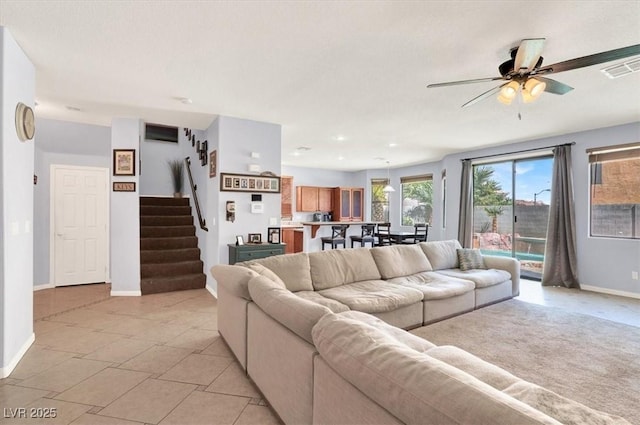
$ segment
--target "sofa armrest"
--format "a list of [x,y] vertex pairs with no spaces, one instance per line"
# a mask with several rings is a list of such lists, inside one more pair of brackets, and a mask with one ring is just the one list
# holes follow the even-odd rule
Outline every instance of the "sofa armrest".
[[235,296],[243,298],[247,300],[252,300],[248,289],[248,283],[253,277],[258,276],[258,273],[246,267],[231,265],[219,264],[212,267],[210,271],[217,284],[224,287],[226,291]]
[[249,291],[256,305],[272,318],[308,342],[313,344],[311,332],[314,325],[326,314],[333,314],[329,308],[300,297],[276,283],[263,276],[257,276],[249,281]]
[[486,267],[489,268],[505,270],[510,273],[512,284],[512,294],[514,298],[519,295],[520,279],[520,263],[517,259],[509,257],[499,256],[483,255],[483,259]]

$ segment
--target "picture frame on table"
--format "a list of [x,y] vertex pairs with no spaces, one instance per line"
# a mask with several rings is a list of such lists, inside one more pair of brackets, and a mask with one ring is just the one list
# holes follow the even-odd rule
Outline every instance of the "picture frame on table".
[[135,149],[113,149],[113,176],[135,176]]
[[277,227],[269,227],[267,230],[268,239],[268,243],[275,244],[280,244],[281,242],[281,228]]
[[275,193],[281,193],[280,182],[280,177],[276,176],[247,175],[243,174],[225,173],[220,173],[220,190],[223,191],[248,192]]
[[252,244],[261,244],[262,242],[262,235],[259,233],[249,233],[248,236],[248,242]]
[[244,245],[244,240],[242,236],[241,235],[237,235],[236,238],[236,246],[239,246]]

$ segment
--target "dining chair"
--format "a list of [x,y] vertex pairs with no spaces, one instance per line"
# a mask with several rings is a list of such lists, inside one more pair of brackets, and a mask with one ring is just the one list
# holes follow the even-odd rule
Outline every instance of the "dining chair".
[[414,233],[413,237],[406,238],[401,242],[404,244],[415,244],[421,242],[426,242],[427,240],[428,228],[428,224],[422,223],[414,224]]
[[322,250],[324,250],[326,244],[330,244],[332,249],[336,249],[340,244],[346,249],[346,245],[345,241],[346,237],[346,232],[349,225],[331,225],[332,235],[329,237],[321,237],[322,245]]
[[378,223],[378,229],[376,235],[378,239],[377,246],[391,245],[393,241],[390,234],[390,229],[391,225],[387,222],[388,223]]
[[366,246],[366,243],[371,243],[372,248],[375,243],[374,234],[376,225],[373,223],[368,223],[361,225],[361,235],[356,235],[350,236],[351,244],[351,248],[355,247],[354,246],[354,242],[359,242],[361,247]]

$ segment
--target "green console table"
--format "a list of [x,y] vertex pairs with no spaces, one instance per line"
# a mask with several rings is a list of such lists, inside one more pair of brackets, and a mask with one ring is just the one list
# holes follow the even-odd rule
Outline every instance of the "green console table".
[[242,245],[228,244],[229,250],[229,264],[234,264],[237,262],[247,261],[277,255],[285,254],[285,244],[278,244],[262,243],[260,244],[248,244]]

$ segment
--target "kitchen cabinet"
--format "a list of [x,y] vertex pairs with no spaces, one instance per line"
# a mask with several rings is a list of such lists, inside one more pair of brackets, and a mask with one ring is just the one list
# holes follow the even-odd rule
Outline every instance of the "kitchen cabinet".
[[296,186],[296,211],[303,212],[328,212],[333,210],[333,188],[327,187],[303,186]]
[[300,252],[302,252],[302,240],[303,232],[298,229],[293,227],[289,228],[282,228],[282,243],[286,244],[285,249],[285,254],[290,254]]
[[293,215],[293,177],[289,176],[281,176],[281,217],[286,220],[291,220]]
[[333,221],[363,221],[364,201],[364,188],[353,188],[339,187],[334,189],[334,196]]

